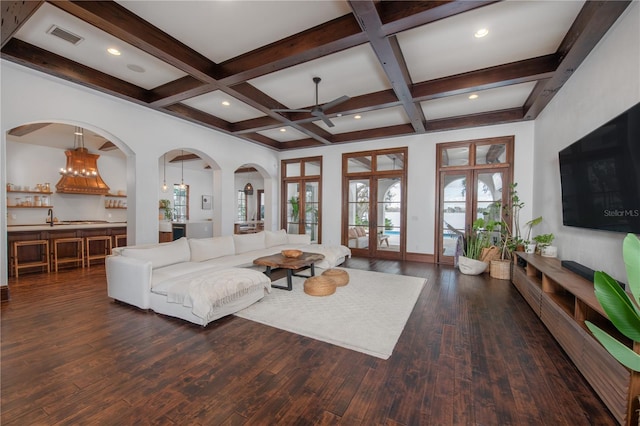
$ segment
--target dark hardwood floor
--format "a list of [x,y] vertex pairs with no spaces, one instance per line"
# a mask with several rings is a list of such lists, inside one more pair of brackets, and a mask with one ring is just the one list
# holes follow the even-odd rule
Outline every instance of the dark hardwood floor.
[[507,281],[461,275],[452,268],[417,263],[361,259],[349,259],[347,267],[429,278],[390,359],[383,360],[231,316],[217,321],[204,328],[116,303],[107,297],[104,266],[47,274],[26,274],[9,282],[11,300],[1,305],[1,424],[8,425],[96,424],[263,425],[601,425],[616,424],[614,419],[514,287]]

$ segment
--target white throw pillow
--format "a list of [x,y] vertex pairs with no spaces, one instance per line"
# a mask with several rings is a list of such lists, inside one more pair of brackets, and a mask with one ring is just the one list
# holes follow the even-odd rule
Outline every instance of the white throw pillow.
[[153,269],[183,262],[188,262],[190,259],[190,250],[187,238],[183,237],[170,243],[164,243],[147,248],[124,248],[121,253],[124,256],[130,257],[141,260],[151,261]]
[[191,262],[200,262],[228,255],[234,255],[235,251],[234,238],[230,235],[210,238],[196,239],[194,238],[188,239],[191,251]]
[[291,244],[310,244],[311,242],[310,235],[304,234],[287,234],[288,243]]
[[274,247],[275,246],[287,244],[288,240],[286,232],[284,229],[277,231],[265,231],[265,242],[266,248]]
[[247,252],[256,250],[260,250],[266,248],[265,243],[265,232],[258,232],[260,233],[248,234],[234,234],[233,236],[235,248],[235,254],[239,254]]

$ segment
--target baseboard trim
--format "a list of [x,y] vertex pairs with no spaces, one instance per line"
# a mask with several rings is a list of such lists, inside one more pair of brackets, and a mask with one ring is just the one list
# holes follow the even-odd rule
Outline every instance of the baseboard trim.
[[433,254],[415,253],[408,253],[410,252],[406,253],[405,260],[426,263],[434,264],[435,262],[435,257]]
[[1,302],[8,301],[9,299],[9,287],[5,285],[6,286],[0,286],[0,300]]

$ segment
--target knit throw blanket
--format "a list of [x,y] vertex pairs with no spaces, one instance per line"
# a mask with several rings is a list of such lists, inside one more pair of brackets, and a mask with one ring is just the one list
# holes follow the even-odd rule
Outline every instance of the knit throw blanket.
[[239,268],[228,268],[219,270],[203,271],[178,278],[168,291],[167,300],[172,303],[180,303],[184,306],[192,308],[193,314],[208,321],[214,316],[215,308],[219,307],[236,300],[254,291],[265,289],[270,293],[271,287],[270,279],[264,274],[255,270]]

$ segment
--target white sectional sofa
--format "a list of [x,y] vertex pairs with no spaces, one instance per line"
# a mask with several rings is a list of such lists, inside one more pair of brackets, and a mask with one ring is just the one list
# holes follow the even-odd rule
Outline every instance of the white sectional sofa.
[[285,249],[299,249],[303,251],[324,254],[324,260],[315,264],[320,268],[330,268],[342,263],[351,253],[346,246],[328,246],[320,244],[310,244],[309,236],[288,234],[283,230],[198,239],[182,238],[174,242],[116,248],[106,260],[106,271],[109,297],[122,302],[159,313],[183,319],[203,326],[214,320],[238,311],[260,300],[271,288],[269,278],[252,262],[256,258],[278,253]]

